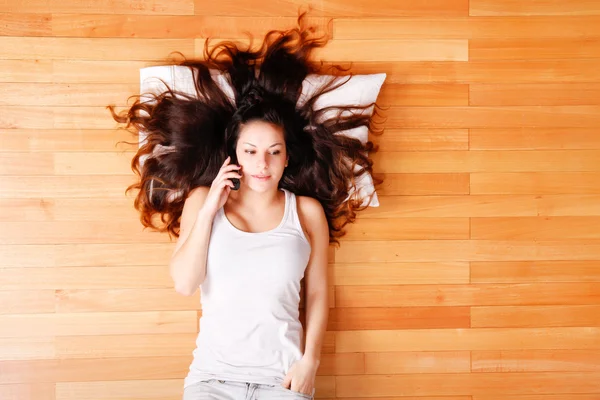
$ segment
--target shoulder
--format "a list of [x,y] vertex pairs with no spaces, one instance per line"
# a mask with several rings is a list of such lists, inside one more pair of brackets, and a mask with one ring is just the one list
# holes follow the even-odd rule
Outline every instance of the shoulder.
[[195,220],[196,214],[201,207],[202,207],[210,189],[209,187],[200,186],[193,189],[189,192],[184,204],[182,212],[181,221],[182,229],[186,228],[190,225],[189,220]]
[[298,209],[304,213],[308,216],[316,217],[321,214],[325,215],[323,207],[319,201],[314,198],[306,196],[296,196]]
[[206,197],[210,189],[210,187],[204,186],[198,186],[190,191],[188,195],[188,199],[193,198]]
[[324,209],[321,203],[317,200],[311,197],[305,196],[296,196],[298,215],[303,229],[312,237],[316,234],[321,233],[326,229],[328,233],[328,223]]

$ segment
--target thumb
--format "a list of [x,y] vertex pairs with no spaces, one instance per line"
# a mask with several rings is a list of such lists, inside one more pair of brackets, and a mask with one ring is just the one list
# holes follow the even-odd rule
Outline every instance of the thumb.
[[289,389],[291,385],[292,377],[290,372],[288,372],[283,381],[282,386]]

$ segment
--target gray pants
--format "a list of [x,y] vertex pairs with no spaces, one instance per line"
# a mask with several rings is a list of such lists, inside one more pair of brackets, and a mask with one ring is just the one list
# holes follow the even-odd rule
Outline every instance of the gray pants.
[[304,400],[313,399],[314,390],[313,395],[309,395],[296,392],[284,388],[280,385],[272,385],[249,383],[226,381],[214,379],[210,379],[193,384],[184,388],[183,400],[279,400],[283,399],[296,400]]

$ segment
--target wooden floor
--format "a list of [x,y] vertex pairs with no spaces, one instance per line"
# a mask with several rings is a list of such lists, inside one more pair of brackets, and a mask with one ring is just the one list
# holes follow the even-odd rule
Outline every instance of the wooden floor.
[[[313,20],[324,24],[331,17],[333,41],[317,55],[327,61],[353,61],[356,73],[385,72],[389,75],[378,102],[387,108],[386,134],[373,139],[382,146],[375,167],[387,179],[379,192],[381,207],[365,211],[331,258],[331,314],[322,364],[317,377],[317,398],[412,400],[599,400],[600,388],[600,0],[323,0],[314,2]],[[191,357],[200,312],[198,295],[188,298],[175,294],[166,268],[173,246],[166,236],[142,230],[125,187],[134,180],[129,165],[134,147],[114,144],[131,137],[117,129],[105,105],[126,106],[128,96],[139,92],[139,68],[160,63],[173,51],[199,56],[206,37],[244,38],[244,30],[258,37],[269,29],[293,27],[301,1],[193,0],[5,0],[0,7],[0,400],[178,400]]]

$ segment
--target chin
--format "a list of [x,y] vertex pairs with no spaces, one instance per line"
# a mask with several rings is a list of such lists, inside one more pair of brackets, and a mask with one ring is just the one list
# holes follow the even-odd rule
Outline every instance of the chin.
[[268,182],[248,182],[247,184],[250,189],[256,192],[263,193],[273,190],[273,189],[277,189],[279,184],[279,180],[270,179]]

